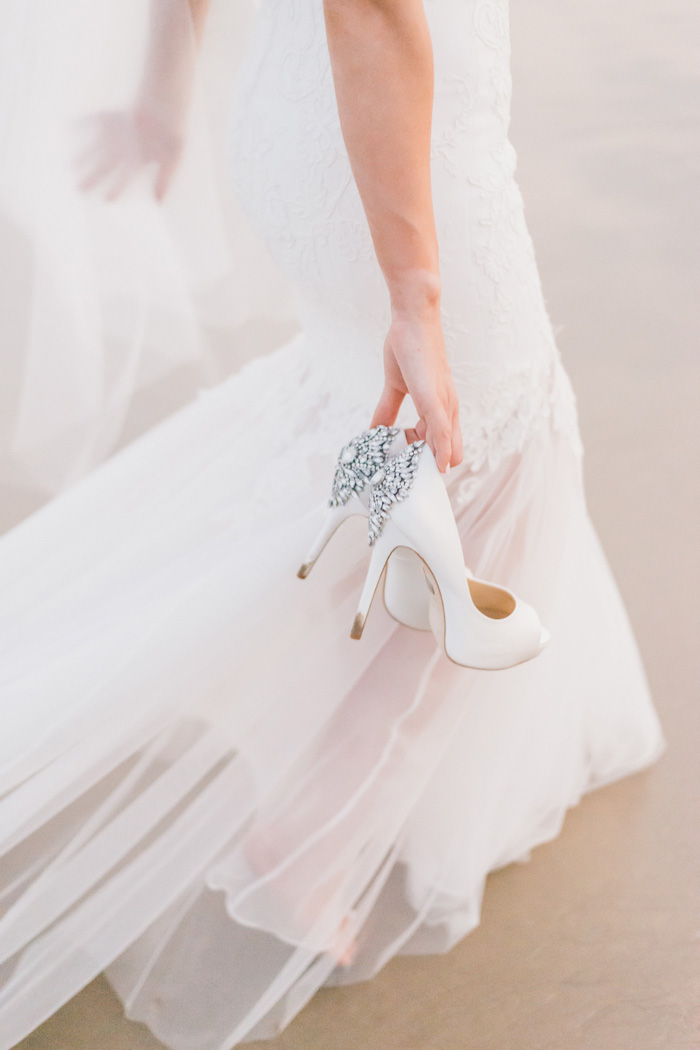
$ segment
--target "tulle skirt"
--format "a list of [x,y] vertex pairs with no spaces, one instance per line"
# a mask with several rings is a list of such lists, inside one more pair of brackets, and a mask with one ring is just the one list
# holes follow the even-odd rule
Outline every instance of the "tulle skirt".
[[[219,1050],[279,1031],[321,985],[367,979],[398,953],[444,952],[477,924],[486,875],[552,837],[583,792],[649,765],[665,746],[627,618],[586,510],[573,397],[555,347],[514,174],[515,153],[508,139],[510,79],[506,0],[433,0],[427,5],[436,65],[432,174],[441,259],[445,337],[460,402],[466,461],[446,479],[471,571],[511,587],[537,609],[553,640],[533,662],[497,672],[464,669],[447,661],[431,635],[399,626],[376,601],[360,643],[348,637],[368,557],[366,527],[359,517],[344,525],[305,582],[295,576],[322,516],[339,448],[367,426],[382,383],[380,347],[389,323],[387,297],[338,123],[321,3],[262,1],[240,74],[228,144],[239,201],[276,260],[252,250],[237,204],[219,221],[215,189],[224,182],[197,136],[164,211],[134,193],[115,206],[80,200],[65,151],[53,148],[86,106],[121,106],[143,3],[81,4],[77,20],[38,0],[13,5],[9,43],[24,41],[6,76],[24,85],[23,113],[0,111],[16,160],[0,183],[0,208],[43,262],[34,281],[13,259],[12,303],[25,303],[20,410],[0,435],[0,480],[50,490],[76,483],[0,541],[0,1050],[8,1050],[103,970],[134,1019],[143,1020],[171,1050]],[[260,351],[258,321],[274,328],[293,285],[302,334],[238,372],[107,461],[137,390],[200,356],[205,334],[215,327],[236,362]],[[212,82],[219,112],[231,100],[226,71]],[[99,76],[105,40],[115,76]],[[237,51],[222,34],[222,70]]]
[[367,979],[397,953],[444,952],[478,923],[486,874],[558,834],[566,811],[584,792],[649,765],[665,746],[626,615],[585,508],[578,450],[553,416],[546,416],[491,470],[451,473],[448,481],[468,563],[476,574],[505,583],[535,605],[553,636],[547,651],[529,664],[497,672],[462,669],[446,660],[430,634],[399,626],[376,601],[361,643],[348,636],[368,556],[366,525],[354,518],[335,537],[306,582],[294,575],[323,514],[336,454],[348,439],[366,426],[374,375],[363,397],[327,388],[302,335],[164,422],[9,534],[0,545],[2,619],[0,781],[1,880],[5,913],[0,922],[0,1047],[9,1048],[103,969],[132,1016],[175,1050],[213,1050],[279,1031],[321,985]]

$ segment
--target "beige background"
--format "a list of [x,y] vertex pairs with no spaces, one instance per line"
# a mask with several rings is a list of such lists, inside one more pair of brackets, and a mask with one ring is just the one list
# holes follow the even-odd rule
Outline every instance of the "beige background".
[[[656,768],[588,796],[569,814],[560,837],[534,851],[530,864],[507,867],[488,879],[481,927],[446,956],[395,960],[376,980],[347,990],[322,991],[280,1038],[259,1050],[582,1050],[700,1050],[700,601],[698,512],[700,508],[700,382],[698,301],[700,290],[700,63],[700,8],[695,0],[513,0],[514,139],[520,155],[519,173],[552,319],[579,398],[591,509],[635,624],[670,747]],[[143,1028],[125,1022],[105,983],[99,979],[22,1045],[23,1050],[146,1050],[160,1046]]]

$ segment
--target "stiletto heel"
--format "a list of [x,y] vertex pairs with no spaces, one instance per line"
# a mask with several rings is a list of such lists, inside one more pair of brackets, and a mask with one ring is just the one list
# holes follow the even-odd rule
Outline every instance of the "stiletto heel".
[[[369,489],[371,481],[386,464],[390,457],[407,448],[405,433],[397,427],[379,426],[355,436],[341,451],[336,463],[331,495],[323,524],[297,573],[300,579],[306,579],[331,538],[345,520],[353,516],[368,516]],[[428,615],[430,594],[427,588],[421,564],[410,551],[398,552],[387,568],[382,595],[386,609],[393,618],[403,624],[419,630],[430,630]]]
[[325,520],[303,563],[297,573],[298,578],[305,579],[333,534],[342,523],[353,515],[367,516],[368,510],[366,490],[371,480],[384,465],[391,451],[405,446],[405,438],[399,428],[379,426],[358,435],[345,445],[338,456]]
[[366,620],[372,603],[393,548],[387,548],[386,543],[376,543],[373,550],[367,574],[359,601],[357,610],[351,630],[351,638],[359,640],[362,636]]
[[423,442],[416,442],[391,459],[373,480],[369,503],[369,540],[374,549],[352,632],[353,639],[361,637],[372,600],[382,573],[392,553],[404,548],[418,556],[424,564],[424,574],[431,594],[428,613],[429,624],[448,658],[462,666],[484,669],[506,668],[536,657],[548,642],[549,634],[542,626],[534,609],[505,588],[470,576],[465,568],[459,534],[445,487],[431,451]]
[[305,579],[308,575],[329,541],[338,528],[350,517],[357,514],[358,510],[351,505],[342,505],[327,508],[326,515],[320,531],[308,552],[306,558],[296,574],[301,579]]

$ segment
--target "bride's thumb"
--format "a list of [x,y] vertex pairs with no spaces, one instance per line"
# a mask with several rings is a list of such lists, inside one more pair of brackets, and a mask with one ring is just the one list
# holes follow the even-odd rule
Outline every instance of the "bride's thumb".
[[385,385],[382,394],[374,412],[370,425],[372,428],[379,425],[392,426],[396,419],[400,408],[405,396],[403,392],[391,386]]

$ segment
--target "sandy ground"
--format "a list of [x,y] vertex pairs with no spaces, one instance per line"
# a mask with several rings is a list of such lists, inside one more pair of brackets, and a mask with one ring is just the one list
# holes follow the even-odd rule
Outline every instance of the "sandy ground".
[[[700,607],[698,521],[700,506],[699,320],[700,234],[700,67],[697,62],[700,10],[694,0],[591,0],[579,5],[551,0],[513,3],[514,137],[520,156],[520,178],[552,318],[579,398],[590,506],[636,628],[670,747],[656,768],[589,795],[569,815],[558,839],[533,851],[531,863],[507,867],[488,879],[481,926],[446,956],[398,959],[369,984],[321,992],[277,1041],[255,1044],[262,1050],[663,1050],[700,1049],[700,673]],[[99,979],[21,1045],[24,1050],[151,1050],[160,1046],[142,1027],[126,1023],[106,984]]]

